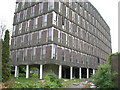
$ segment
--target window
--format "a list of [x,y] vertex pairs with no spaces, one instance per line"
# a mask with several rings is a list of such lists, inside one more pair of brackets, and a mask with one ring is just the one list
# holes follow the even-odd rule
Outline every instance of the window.
[[29,36],[28,41],[28,45],[31,45],[32,43],[32,33],[30,33]]
[[20,14],[22,12],[19,12],[18,14],[17,12],[17,17],[16,22],[19,22],[20,20]]
[[98,64],[100,64],[100,58],[98,56]]
[[82,20],[84,29],[85,27],[85,20],[83,19]]
[[70,49],[69,52],[70,62],[72,62],[72,51]]
[[15,11],[18,11],[18,7],[19,3],[17,1]]
[[17,53],[16,61],[19,61],[20,59],[20,50],[18,50]]
[[25,48],[24,51],[24,57],[23,61],[27,60],[27,52],[28,48]]
[[29,0],[29,4],[28,2],[29,6],[31,6],[32,2],[32,0]]
[[61,33],[59,29],[58,32],[58,42],[61,43]]
[[24,14],[23,18],[26,19],[27,15],[27,13],[28,9],[26,9],[25,11],[24,9]]
[[54,1],[50,1],[49,3],[48,1],[48,10],[50,10],[54,9]]
[[18,45],[16,45],[17,41],[17,39],[18,37],[12,39],[14,39],[14,46],[13,44],[14,48]]
[[25,6],[25,0],[23,0],[22,3],[21,9],[22,7],[22,10]]
[[81,6],[80,7],[80,14],[82,15],[83,14],[83,10]]
[[72,33],[72,24],[69,20],[69,32]]
[[76,63],[79,63],[78,54],[76,51]]
[[17,25],[13,26],[12,36],[13,35],[15,35],[16,26]]
[[52,45],[52,52],[51,59],[55,59],[56,57],[56,52],[57,46],[53,44]]
[[47,15],[49,14],[47,14],[43,15],[43,17],[42,22],[43,20],[42,26],[44,26],[42,27],[47,26]]
[[20,34],[22,31],[22,23],[19,24],[19,29],[18,33]]
[[59,10],[60,14],[62,11],[62,4],[63,3],[59,2]]
[[58,16],[55,12],[51,12],[53,13],[53,24],[56,25],[57,25],[58,21]]
[[76,12],[72,11],[72,21],[75,21],[75,13]]
[[48,42],[49,42],[53,41],[53,28],[48,28]]
[[29,30],[30,22],[32,20],[28,20],[27,22],[26,20],[26,32],[30,31]]
[[68,45],[68,40],[69,36],[70,35],[66,34],[66,45]]
[[65,54],[63,46],[62,49],[62,56],[61,60],[64,61],[65,57]]
[[38,35],[37,40],[38,38],[38,43],[41,43],[41,32],[43,31],[40,31],[42,30],[38,31]]
[[75,12],[77,9],[77,3],[75,3]]
[[36,29],[38,25],[38,18],[40,17],[36,17],[35,19],[34,17],[34,27],[32,28]]
[[35,60],[36,52],[36,47],[33,47],[32,52],[32,60]]
[[24,45],[24,36],[23,34],[21,41],[21,47],[25,46]]
[[39,14],[43,13],[43,2],[40,2],[39,5]]
[[31,16],[34,16],[35,8],[35,6],[31,7]]
[[46,50],[46,46],[43,46],[42,51],[42,58],[44,59],[45,58]]
[[78,14],[78,24],[80,24],[80,16]]
[[78,36],[78,29],[79,27],[77,25],[77,29],[75,31],[75,35]]
[[66,17],[62,16],[62,27],[64,30],[65,22],[65,18]]
[[70,8],[66,7],[66,17],[70,18],[69,17],[69,9]]
[[87,13],[85,9],[84,14],[85,18],[87,18]]

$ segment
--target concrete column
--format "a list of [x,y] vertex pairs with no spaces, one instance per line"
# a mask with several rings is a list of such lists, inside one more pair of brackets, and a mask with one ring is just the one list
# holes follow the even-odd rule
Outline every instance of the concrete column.
[[87,68],[87,78],[89,78],[89,68]]
[[81,66],[79,69],[79,79],[81,79]]
[[62,65],[59,65],[59,79],[63,78],[62,77]]
[[93,69],[93,76],[95,73],[95,69]]
[[70,67],[70,79],[72,79],[73,73],[73,67]]
[[43,65],[41,63],[40,68],[40,79],[42,79],[43,69]]
[[19,71],[19,67],[17,66],[15,66],[15,77],[18,77]]
[[26,65],[26,78],[29,78],[29,65]]

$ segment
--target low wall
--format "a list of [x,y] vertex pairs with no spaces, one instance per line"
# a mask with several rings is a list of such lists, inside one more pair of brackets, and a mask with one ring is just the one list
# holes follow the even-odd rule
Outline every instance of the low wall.
[[117,88],[119,88],[120,90],[120,84],[119,86],[120,82],[120,54],[116,55],[112,55],[111,58],[111,70],[114,71],[118,72],[118,74],[115,80],[114,81],[116,84]]

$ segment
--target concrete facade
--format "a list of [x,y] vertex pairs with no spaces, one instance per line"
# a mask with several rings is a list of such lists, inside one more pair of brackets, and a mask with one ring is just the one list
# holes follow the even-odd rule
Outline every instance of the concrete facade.
[[[45,73],[51,71],[51,70],[55,72],[58,77],[58,78],[67,77],[73,79],[71,78],[77,77],[81,78],[85,76],[83,75],[75,72],[82,72],[88,74],[84,77],[89,78],[89,70],[90,68],[94,70],[97,69],[98,65],[106,63],[107,57],[111,52],[111,40],[110,29],[99,13],[93,5],[89,2],[64,2],[58,1],[60,2],[17,2],[16,5],[16,9],[14,15],[13,30],[11,44],[11,61],[10,63],[15,66],[26,65],[40,65],[40,75],[42,72],[41,80],[45,75]],[[49,68],[50,69],[45,69],[45,68]]]

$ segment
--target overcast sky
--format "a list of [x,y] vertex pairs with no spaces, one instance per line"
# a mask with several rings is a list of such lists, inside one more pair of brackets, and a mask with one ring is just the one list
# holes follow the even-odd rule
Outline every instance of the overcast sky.
[[[118,52],[118,1],[120,0],[89,0],[93,5],[94,6],[95,6],[98,11],[106,22],[110,28],[111,30],[110,29],[112,41],[112,49],[113,53]],[[15,8],[15,1],[17,0],[1,0],[0,5],[0,22],[1,22],[7,26],[7,30],[8,28],[10,31],[11,33],[12,29],[13,19]]]

